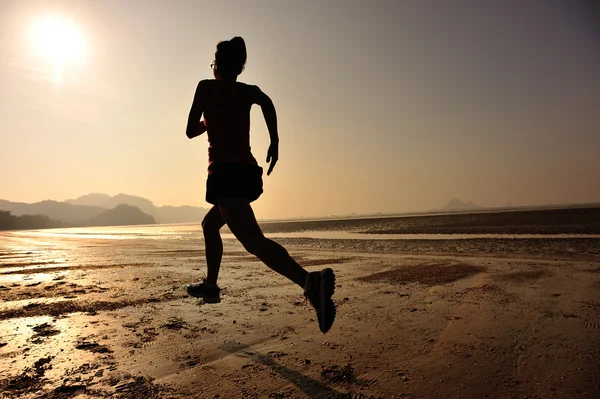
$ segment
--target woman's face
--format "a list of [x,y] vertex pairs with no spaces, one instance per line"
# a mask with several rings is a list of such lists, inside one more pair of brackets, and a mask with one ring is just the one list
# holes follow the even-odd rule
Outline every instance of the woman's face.
[[220,76],[218,72],[218,67],[217,69],[216,61],[212,61],[210,65],[211,69],[212,69],[213,75],[216,80],[220,80],[221,77]]

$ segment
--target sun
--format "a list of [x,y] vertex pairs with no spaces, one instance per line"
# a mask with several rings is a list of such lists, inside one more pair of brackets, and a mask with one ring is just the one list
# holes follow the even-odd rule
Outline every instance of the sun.
[[74,21],[58,16],[45,16],[32,21],[30,33],[32,49],[35,56],[51,64],[54,68],[55,80],[59,80],[66,68],[80,63],[84,60],[86,51],[86,45],[84,35],[81,29]]

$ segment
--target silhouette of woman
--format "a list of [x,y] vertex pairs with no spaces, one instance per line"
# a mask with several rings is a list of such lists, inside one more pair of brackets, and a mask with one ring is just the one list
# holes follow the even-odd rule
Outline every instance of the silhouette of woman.
[[255,255],[270,268],[302,287],[306,296],[316,311],[320,329],[324,333],[330,329],[335,317],[336,311],[331,297],[334,291],[335,276],[331,268],[309,273],[291,258],[286,249],[263,235],[250,204],[262,194],[262,169],[252,155],[249,142],[250,110],[254,103],[261,107],[271,140],[266,160],[270,165],[266,175],[271,174],[278,160],[279,143],[276,112],[271,99],[259,87],[237,82],[237,77],[244,69],[247,57],[245,42],[240,36],[230,40],[219,42],[216,49],[215,58],[211,65],[215,80],[201,80],[197,86],[189,115],[186,132],[187,137],[191,139],[207,132],[209,145],[208,152],[208,176],[206,186],[206,201],[213,205],[202,222],[207,266],[207,276],[202,283],[188,285],[187,292],[192,296],[201,297],[207,302],[220,302],[220,289],[217,282],[223,251],[223,246],[219,230],[226,224],[247,251]]

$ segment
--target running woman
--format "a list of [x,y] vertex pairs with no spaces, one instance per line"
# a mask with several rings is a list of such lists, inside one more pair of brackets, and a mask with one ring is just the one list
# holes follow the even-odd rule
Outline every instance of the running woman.
[[226,224],[247,251],[256,256],[270,268],[297,284],[304,290],[304,294],[316,311],[320,329],[324,334],[331,328],[337,311],[332,300],[335,283],[334,271],[329,268],[309,273],[292,258],[284,247],[265,237],[258,224],[250,204],[262,194],[262,177],[263,171],[252,154],[250,146],[250,110],[253,104],[260,106],[269,132],[271,142],[267,152],[266,162],[270,164],[266,175],[271,174],[278,160],[279,139],[278,135],[276,111],[272,101],[259,87],[237,82],[238,77],[244,69],[247,56],[245,42],[240,36],[230,40],[218,42],[214,60],[210,65],[215,79],[203,80],[198,83],[189,115],[186,131],[187,138],[194,138],[207,132],[209,145],[208,152],[208,176],[206,186],[206,201],[213,205],[202,222],[207,266],[207,276],[202,283],[189,285],[186,290],[191,296],[203,298],[207,302],[220,302],[220,289],[217,282],[223,251],[223,246],[219,230]]

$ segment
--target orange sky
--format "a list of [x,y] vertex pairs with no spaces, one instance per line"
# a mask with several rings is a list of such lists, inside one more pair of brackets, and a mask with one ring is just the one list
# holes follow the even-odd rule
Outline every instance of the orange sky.
[[[596,47],[599,34],[587,9],[557,2],[504,2],[462,1],[444,5],[438,2],[356,1],[176,1],[128,2],[118,1],[0,1],[0,131],[0,199],[30,203],[46,199],[64,200],[92,192],[146,196],[157,205],[204,205],[207,138],[186,139],[184,125],[197,81],[211,77],[210,67],[216,42],[239,35],[247,39],[248,63],[239,80],[258,85],[271,96],[279,113],[280,161],[272,175],[265,178],[265,194],[253,205],[259,218],[428,210],[442,206],[453,197],[488,206],[600,201],[600,77],[600,57]],[[31,23],[49,15],[69,20],[78,27],[85,52],[80,59],[63,62],[59,80],[52,62],[35,53],[31,37]],[[269,138],[259,109],[252,110],[252,146],[255,157],[263,165]]]

